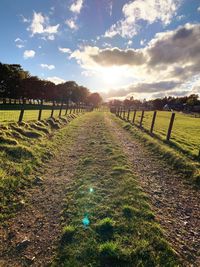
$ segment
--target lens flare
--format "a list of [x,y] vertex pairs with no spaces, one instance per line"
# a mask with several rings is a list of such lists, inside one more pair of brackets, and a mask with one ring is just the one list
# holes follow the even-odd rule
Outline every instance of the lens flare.
[[82,220],[82,222],[85,227],[89,226],[90,222],[89,218],[87,217],[89,216],[85,216]]

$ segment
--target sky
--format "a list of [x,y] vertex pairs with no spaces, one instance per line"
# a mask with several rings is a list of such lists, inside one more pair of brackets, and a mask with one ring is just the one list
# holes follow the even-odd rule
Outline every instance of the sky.
[[106,100],[114,98],[121,99],[133,97],[140,99],[149,99],[167,96],[184,96],[194,93],[200,95],[200,0],[134,0],[130,1],[124,0],[0,0],[0,31],[1,35],[0,48],[0,63],[19,64],[26,70],[42,79],[46,79],[58,83],[73,80],[79,84],[87,87],[92,92],[99,91]]

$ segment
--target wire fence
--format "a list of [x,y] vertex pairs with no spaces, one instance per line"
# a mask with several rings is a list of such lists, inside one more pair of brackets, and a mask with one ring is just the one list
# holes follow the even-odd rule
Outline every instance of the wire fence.
[[85,111],[83,110],[88,110],[89,108],[85,106],[73,106],[69,107],[65,105],[55,106],[46,106],[40,105],[33,107],[34,106],[22,105],[0,105],[0,124],[5,124],[15,122],[27,121],[31,121],[47,119],[51,117],[57,118],[60,117],[64,116],[70,113],[77,113]]
[[117,116],[144,131],[159,139],[177,147],[181,151],[196,158],[200,159],[200,118],[197,116],[192,116],[177,112],[177,113],[165,111],[146,111],[126,109],[121,107],[115,109],[114,112]]

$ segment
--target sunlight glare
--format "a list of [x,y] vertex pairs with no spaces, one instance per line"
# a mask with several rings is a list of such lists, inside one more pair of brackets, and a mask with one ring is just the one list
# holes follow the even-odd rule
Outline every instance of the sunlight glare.
[[106,67],[101,69],[101,74],[100,74],[104,82],[111,85],[113,84],[117,84],[118,83],[122,80],[125,75],[124,74],[124,69],[123,69],[119,67]]

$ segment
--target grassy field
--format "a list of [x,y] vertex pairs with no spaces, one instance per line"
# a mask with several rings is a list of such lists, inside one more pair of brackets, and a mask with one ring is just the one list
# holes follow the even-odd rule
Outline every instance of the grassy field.
[[[13,122],[17,122],[19,118],[20,112],[19,110],[0,110],[0,124],[5,124]],[[38,119],[39,110],[25,110],[24,114],[23,121],[33,121]],[[51,110],[43,110],[41,119],[45,119],[49,118],[51,114]],[[58,117],[59,115],[59,110],[54,110],[54,117]],[[65,114],[65,110],[63,110],[62,113],[63,116]]]
[[[197,156],[199,152],[200,146],[200,118],[180,113],[176,113],[175,119],[171,136],[171,143],[184,152],[192,156]],[[154,134],[163,140],[166,140],[166,136],[171,116],[171,112],[158,111],[154,128]],[[145,113],[143,121],[143,128],[149,131],[150,130],[153,113],[150,111]],[[139,126],[142,111],[138,111],[136,114],[135,124]],[[130,115],[130,121],[133,117],[133,111]]]

